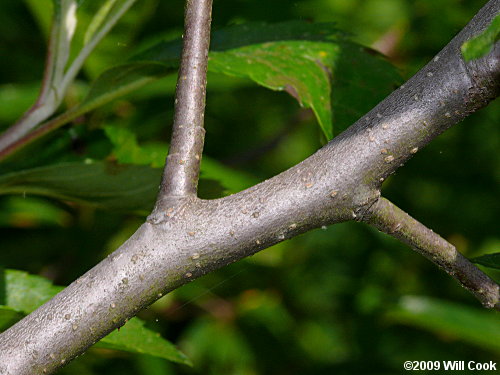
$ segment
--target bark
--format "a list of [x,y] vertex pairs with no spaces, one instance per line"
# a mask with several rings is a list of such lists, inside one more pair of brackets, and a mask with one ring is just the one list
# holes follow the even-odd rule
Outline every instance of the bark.
[[[47,303],[0,335],[0,373],[9,375],[52,373],[164,294],[207,273],[289,238],[317,227],[354,219],[375,223],[383,230],[391,220],[384,222],[385,201],[380,201],[380,188],[382,181],[439,134],[498,96],[500,89],[500,43],[496,45],[488,56],[466,63],[459,52],[462,43],[483,30],[500,10],[500,0],[491,0],[473,19],[428,65],[356,123],[306,160],[275,177],[237,194],[217,200],[201,200],[193,194],[177,194],[163,187],[157,206],[146,222],[121,247]],[[482,274],[481,280],[488,288],[488,297],[481,302],[500,309],[498,285]],[[472,289],[483,287],[468,282],[481,272],[473,266],[458,280]],[[419,224],[405,218],[406,232],[419,231]],[[442,258],[438,263],[453,261],[453,257],[436,249],[437,256]]]

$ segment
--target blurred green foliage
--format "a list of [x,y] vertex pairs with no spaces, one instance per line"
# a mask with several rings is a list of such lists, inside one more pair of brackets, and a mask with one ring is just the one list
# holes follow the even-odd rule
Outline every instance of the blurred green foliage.
[[[152,357],[94,348],[59,373],[64,374],[218,374],[400,374],[404,360],[449,360],[500,361],[500,350],[494,336],[500,320],[497,313],[482,310],[472,296],[436,267],[396,241],[360,223],[347,223],[305,234],[199,279],[163,298],[140,314],[149,327],[178,345],[195,365],[191,368]],[[500,251],[498,226],[500,169],[500,108],[498,100],[430,143],[383,185],[385,195],[455,245],[467,258]],[[208,85],[205,152],[210,165],[200,190],[203,197],[212,198],[229,192],[227,182],[240,187],[273,176],[304,159],[320,147],[324,139],[311,112],[300,107],[292,96],[264,89],[249,80],[210,73]],[[214,30],[249,22],[281,22],[295,19],[318,22],[334,22],[361,44],[378,49],[408,78],[436,54],[466,23],[486,1],[437,0],[314,0],[292,1],[237,0],[214,3]],[[144,219],[141,215],[66,201],[66,194],[42,198],[28,187],[0,196],[0,265],[47,277],[62,286],[71,282],[122,243]],[[116,163],[122,156],[115,137],[125,137],[141,164],[152,164],[157,157],[144,161],[144,149],[155,153],[169,141],[173,110],[175,77],[168,76],[80,117],[0,165],[0,184],[19,170],[48,168],[59,179],[70,176],[58,168],[92,159],[98,166]],[[0,7],[0,129],[6,129],[35,99],[42,73],[50,8],[50,0],[1,1]],[[140,0],[94,52],[65,99],[63,110],[81,102],[92,80],[112,66],[163,40],[175,40],[182,32],[183,1]],[[350,112],[352,98],[367,111],[373,104],[373,97],[353,90],[332,103],[340,118],[351,121],[363,113]],[[82,1],[82,23],[89,24],[97,2]],[[17,311],[5,309],[0,325],[6,327],[18,318]],[[364,67],[357,77],[361,85],[371,77]],[[488,271],[493,278],[500,281],[500,271]],[[84,32],[75,36],[82,44]],[[226,185],[218,177],[226,173]],[[35,181],[46,183],[45,175]],[[146,165],[132,167],[153,169]]]

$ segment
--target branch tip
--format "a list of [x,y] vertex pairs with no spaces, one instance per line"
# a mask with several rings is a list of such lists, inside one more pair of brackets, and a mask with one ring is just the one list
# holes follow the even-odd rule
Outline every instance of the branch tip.
[[461,285],[474,294],[477,299],[487,308],[494,308],[500,311],[500,286],[456,250],[454,246],[386,199],[381,197],[375,204],[371,206],[367,213],[363,218],[363,221],[396,238],[436,264],[457,280]]

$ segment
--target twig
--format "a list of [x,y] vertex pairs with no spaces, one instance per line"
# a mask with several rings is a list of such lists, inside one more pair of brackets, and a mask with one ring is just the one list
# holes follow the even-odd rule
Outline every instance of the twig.
[[203,128],[206,90],[206,77],[210,36],[210,31],[212,0],[188,0],[186,5],[184,43],[176,91],[174,122],[170,149],[165,168],[164,175],[160,191],[158,209],[161,205],[160,203],[165,197],[176,196],[196,196],[205,129]]
[[366,215],[361,220],[398,239],[439,266],[458,281],[464,287],[474,294],[486,308],[494,308],[500,311],[500,288],[497,284],[457,251],[454,246],[415,219],[410,216],[385,198],[381,198],[371,206]]

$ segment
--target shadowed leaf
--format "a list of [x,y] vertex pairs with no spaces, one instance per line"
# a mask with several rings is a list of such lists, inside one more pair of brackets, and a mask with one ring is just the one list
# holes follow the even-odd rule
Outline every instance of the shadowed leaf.
[[45,166],[8,174],[0,177],[0,194],[9,194],[38,195],[78,202],[101,208],[125,211],[149,212],[153,205],[161,178],[161,170],[146,166],[130,165],[117,165],[112,163],[98,162],[89,162],[85,163],[75,162]]

